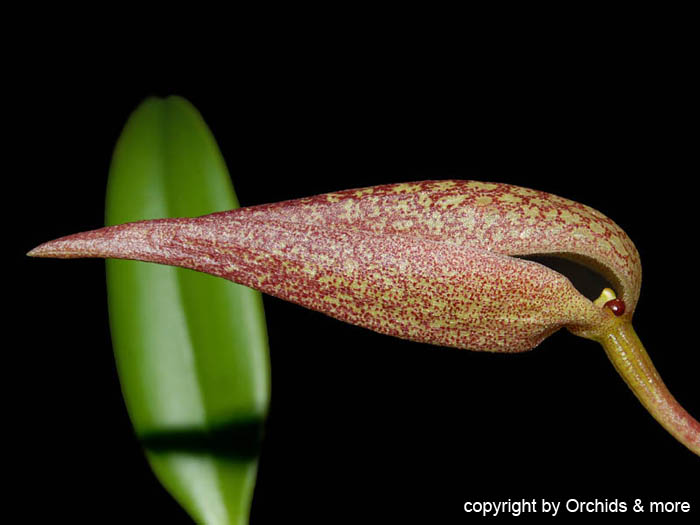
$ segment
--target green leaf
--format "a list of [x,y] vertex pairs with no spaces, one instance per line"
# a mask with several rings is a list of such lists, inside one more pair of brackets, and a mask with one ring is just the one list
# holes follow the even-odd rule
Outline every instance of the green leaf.
[[[163,485],[198,523],[247,523],[256,474],[258,449],[269,402],[269,359],[264,314],[259,292],[191,270],[130,261],[110,260],[106,262],[110,323],[114,350],[123,393],[135,431],[143,443],[151,467]],[[130,117],[115,148],[109,178],[106,203],[106,225],[153,218],[196,216],[238,207],[226,166],[212,135],[198,112],[183,98],[171,97],[164,99],[151,98],[144,101]]]

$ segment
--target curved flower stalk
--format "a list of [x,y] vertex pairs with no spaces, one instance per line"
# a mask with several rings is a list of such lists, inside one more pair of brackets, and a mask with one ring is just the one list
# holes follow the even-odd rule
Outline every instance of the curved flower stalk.
[[[631,325],[642,282],[639,255],[632,241],[613,221],[592,208],[551,194],[505,184],[450,180],[377,186],[234,210],[193,218],[142,221],[72,235],[38,246],[29,255],[44,257],[103,257],[141,260],[184,267],[222,277],[378,332],[426,343],[483,351],[512,352],[528,351],[561,327],[602,344],[619,373],[653,416],[684,445],[700,456],[700,424],[679,405],[661,380]],[[582,263],[602,274],[615,289],[605,289],[595,302],[584,297],[563,274],[519,256],[552,254]]]

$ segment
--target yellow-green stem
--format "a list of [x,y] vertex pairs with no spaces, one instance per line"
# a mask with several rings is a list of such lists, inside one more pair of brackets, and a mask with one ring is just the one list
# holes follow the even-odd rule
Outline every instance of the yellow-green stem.
[[700,457],[700,423],[685,410],[671,394],[661,379],[645,349],[629,321],[620,319],[611,323],[596,339],[601,343],[614,366],[637,397],[654,418],[679,441]]

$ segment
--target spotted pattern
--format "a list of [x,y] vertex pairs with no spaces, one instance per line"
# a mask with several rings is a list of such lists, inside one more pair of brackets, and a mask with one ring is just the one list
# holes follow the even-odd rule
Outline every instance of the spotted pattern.
[[579,294],[565,277],[539,264],[512,257],[525,254],[562,253],[591,260],[617,282],[629,316],[638,298],[641,272],[637,250],[621,229],[601,213],[581,204],[538,191],[502,184],[471,181],[428,181],[351,190],[213,214],[194,219],[163,219],[113,227],[76,235],[52,243],[50,256],[91,256],[131,258],[181,266],[220,276],[377,332],[436,345],[512,353],[529,349],[562,326],[583,330],[603,323],[606,313]]
[[246,209],[247,213],[264,221],[273,217],[281,222],[315,225],[325,228],[367,231],[382,235],[406,235],[508,255],[520,255],[562,253],[590,259],[621,289],[615,290],[631,312],[636,305],[641,285],[641,266],[638,252],[626,233],[605,215],[585,205],[548,193],[506,184],[473,181],[447,180],[377,186],[358,190],[350,190]]

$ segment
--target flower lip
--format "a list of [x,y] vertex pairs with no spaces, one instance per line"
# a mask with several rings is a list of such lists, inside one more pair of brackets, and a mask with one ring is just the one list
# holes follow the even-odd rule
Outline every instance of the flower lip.
[[604,307],[610,309],[617,317],[622,316],[625,312],[625,304],[622,300],[615,298],[605,303]]

